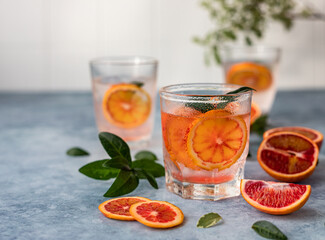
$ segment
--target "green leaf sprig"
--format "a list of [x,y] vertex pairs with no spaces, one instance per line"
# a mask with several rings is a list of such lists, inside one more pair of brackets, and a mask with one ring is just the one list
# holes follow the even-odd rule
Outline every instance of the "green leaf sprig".
[[211,227],[215,225],[222,220],[222,218],[218,213],[214,213],[212,212],[207,214],[206,214],[201,217],[198,222],[197,225],[198,228],[207,228]]
[[253,224],[252,227],[256,233],[257,233],[261,236],[268,239],[285,240],[287,240],[288,239],[286,235],[281,232],[275,225],[267,221],[261,220],[263,221],[258,221]]
[[[248,87],[241,87],[233,91],[226,93],[226,95],[218,97],[218,100],[222,100],[223,101],[218,103],[218,104],[202,102],[194,102],[186,103],[185,106],[188,107],[192,108],[203,113],[207,112],[211,110],[218,109],[224,109],[229,103],[234,101],[236,100],[238,96],[232,96],[232,94],[235,94],[243,92],[252,91],[256,91],[255,89]],[[225,96],[228,95],[230,96]]]
[[113,183],[104,195],[104,197],[116,197],[130,193],[137,188],[140,179],[147,179],[149,183],[153,188],[158,189],[158,185],[155,178],[165,176],[165,171],[163,166],[156,162],[157,158],[156,155],[149,151],[140,151],[135,155],[135,159],[133,162],[132,160],[129,147],[125,141],[116,135],[108,132],[100,132],[99,137],[100,141],[105,150],[110,157],[109,159],[98,160],[87,164],[80,168],[79,172],[91,178],[99,180],[107,180],[112,178],[116,178]]
[[193,39],[194,42],[205,48],[204,59],[205,63],[209,66],[213,60],[219,65],[222,61],[219,49],[226,45],[238,41],[243,41],[246,45],[250,46],[263,37],[271,22],[280,23],[286,30],[290,30],[293,26],[296,19],[325,20],[325,15],[314,8],[310,7],[306,1],[294,0],[234,0],[230,1],[220,0],[200,0],[200,4],[207,12],[213,24],[213,28],[202,37],[195,36]]
[[90,154],[87,151],[79,147],[73,147],[69,149],[68,149],[66,153],[67,155],[72,156],[87,156]]

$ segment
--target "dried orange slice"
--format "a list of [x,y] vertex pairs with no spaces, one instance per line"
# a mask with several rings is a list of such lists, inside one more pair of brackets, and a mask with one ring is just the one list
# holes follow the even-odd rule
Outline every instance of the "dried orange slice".
[[295,132],[301,134],[310,139],[314,141],[318,147],[320,149],[322,145],[323,139],[324,138],[322,133],[316,130],[304,127],[295,126],[289,127],[280,127],[271,129],[267,131],[263,134],[263,138],[269,137],[268,136],[278,132]]
[[131,221],[135,220],[131,215],[129,211],[131,205],[136,203],[143,202],[147,202],[151,200],[146,198],[140,197],[122,197],[120,198],[116,198],[108,200],[99,205],[99,209],[106,217],[119,220]]
[[109,88],[106,92],[104,96],[102,104],[102,108],[105,118],[111,123],[117,126],[124,128],[133,128],[138,126],[142,124],[146,121],[149,116],[151,109],[151,100],[150,96],[144,89],[137,86],[133,84],[121,83],[123,84],[116,84]]
[[194,163],[200,167],[208,170],[217,169],[221,170],[229,167],[235,163],[244,151],[247,140],[247,128],[243,117],[239,116],[232,116],[229,112],[222,110],[211,110],[203,115],[203,117],[194,121],[192,126],[188,135],[187,146],[188,153],[192,158]]
[[226,79],[227,83],[236,84],[246,86],[253,88],[258,91],[263,91],[267,89],[271,86],[272,82],[272,75],[269,69],[266,67],[262,65],[256,63],[248,62],[240,62],[242,63],[238,63],[231,66],[227,73]]
[[179,208],[172,204],[164,201],[151,201],[149,202],[141,202],[134,204],[130,207],[130,214],[139,222],[147,226],[154,228],[168,228],[173,227],[179,225],[183,222],[184,216],[182,212]]
[[259,107],[256,103],[252,102],[251,107],[251,116],[250,123],[251,125],[260,117],[262,112],[261,111]]
[[311,192],[311,185],[301,185],[290,183],[272,182],[257,180],[250,180],[242,179],[240,189],[243,197],[249,204],[260,211],[275,215],[282,215],[291,213],[301,208],[305,204],[309,197]]
[[257,156],[258,161],[262,168],[271,176],[281,181],[290,182],[298,182],[310,176],[313,172],[316,166],[319,152],[316,144],[308,138],[300,134],[291,132],[279,132],[268,136],[264,139],[258,149]]

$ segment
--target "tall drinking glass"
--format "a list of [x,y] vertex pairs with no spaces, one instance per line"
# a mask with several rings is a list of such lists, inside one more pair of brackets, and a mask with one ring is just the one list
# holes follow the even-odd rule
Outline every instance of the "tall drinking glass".
[[129,57],[107,57],[95,59],[90,62],[92,81],[92,87],[96,121],[99,131],[106,131],[111,132],[121,137],[126,141],[130,142],[132,146],[142,145],[150,139],[152,133],[154,117],[154,112],[156,93],[156,79],[158,63],[154,58],[148,57],[131,56]]
[[240,195],[239,185],[244,173],[244,168],[249,146],[249,136],[251,101],[252,91],[228,94],[242,86],[230,84],[196,83],[198,84],[182,84],[163,87],[160,91],[161,115],[162,126],[164,162],[166,171],[166,185],[168,190],[185,198],[193,199],[216,200]]
[[267,114],[271,109],[276,93],[276,79],[277,81],[276,72],[276,68],[280,58],[280,49],[276,48],[259,46],[255,47],[230,47],[221,49],[221,54],[225,76],[225,83],[236,84],[251,87],[257,91],[253,93],[253,100],[258,106],[262,113]]

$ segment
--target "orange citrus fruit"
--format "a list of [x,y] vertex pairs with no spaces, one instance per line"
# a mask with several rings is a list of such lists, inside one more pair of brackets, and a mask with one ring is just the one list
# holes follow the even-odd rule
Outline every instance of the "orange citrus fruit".
[[292,126],[288,127],[280,127],[271,129],[267,131],[263,134],[263,138],[269,137],[268,136],[278,132],[295,132],[301,134],[314,141],[318,147],[320,149],[324,138],[322,133],[316,130],[304,127],[295,126]]
[[116,84],[109,88],[106,92],[103,99],[102,106],[103,112],[106,119],[111,123],[117,126],[124,128],[133,128],[138,126],[142,124],[146,121],[149,116],[151,109],[151,99],[149,94],[143,89],[133,84],[121,83],[123,84]]
[[246,86],[253,88],[258,91],[262,91],[267,89],[271,86],[272,82],[272,75],[269,69],[266,67],[262,65],[256,63],[248,62],[240,62],[242,63],[238,63],[231,66],[227,73],[226,79],[227,83],[236,84]]
[[232,116],[229,112],[222,110],[211,110],[203,115],[203,117],[194,121],[188,135],[187,144],[187,149],[189,154],[192,158],[193,162],[200,167],[207,170],[217,169],[221,170],[229,167],[236,162],[243,152],[245,148],[247,140],[247,128],[244,119],[240,116]]
[[275,215],[282,215],[291,213],[301,208],[305,204],[309,197],[311,192],[311,185],[301,185],[290,183],[273,182],[267,181],[242,179],[240,188],[242,196],[250,205],[259,210],[263,212]]
[[262,112],[261,111],[261,110],[257,104],[253,102],[252,101],[251,108],[251,116],[250,123],[251,125],[260,117]]
[[173,227],[179,225],[183,222],[184,216],[182,212],[179,208],[172,204],[164,201],[150,201],[148,202],[141,202],[134,204],[130,207],[130,214],[139,222],[147,226],[154,228],[168,228]]
[[176,110],[174,114],[166,113],[162,112],[162,121],[163,137],[166,148],[169,154],[171,159],[179,169],[179,163],[183,164],[185,167],[190,168],[196,170],[200,170],[188,155],[187,150],[187,139],[190,128],[192,123],[198,115],[202,114],[198,111],[188,107],[183,107]]
[[106,217],[114,219],[121,220],[131,221],[135,220],[131,215],[129,211],[130,206],[133,204],[141,202],[147,202],[151,200],[146,198],[140,197],[122,197],[120,198],[116,198],[108,200],[99,205],[99,209]]
[[316,166],[319,152],[316,144],[308,138],[300,134],[291,132],[279,132],[268,136],[264,139],[258,149],[257,156],[258,161],[262,168],[271,176],[281,181],[290,182],[298,182],[310,176],[313,172]]

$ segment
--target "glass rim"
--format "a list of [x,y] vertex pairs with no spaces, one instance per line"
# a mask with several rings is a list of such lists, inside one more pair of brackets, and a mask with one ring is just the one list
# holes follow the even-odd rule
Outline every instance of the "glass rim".
[[90,64],[93,65],[106,64],[111,65],[122,66],[126,66],[145,65],[158,65],[158,60],[153,57],[145,56],[132,55],[128,55],[122,56],[124,55],[118,56],[108,56],[95,58],[90,60]]
[[182,88],[183,87],[189,90],[192,89],[211,90],[215,90],[230,89],[230,91],[232,91],[245,86],[235,84],[221,83],[182,83],[180,84],[175,84],[169,85],[162,87],[159,91],[159,95],[162,97],[169,97],[186,100],[187,99],[191,99],[210,100],[212,96],[213,97],[234,96],[241,96],[250,95],[252,94],[252,90],[248,90],[248,91],[231,94],[209,94],[204,95],[196,94],[186,94],[174,92],[173,90],[178,90]]
[[274,52],[278,54],[281,54],[281,48],[279,47],[275,47],[263,45],[256,45],[252,46],[225,46],[220,48],[220,52],[222,53],[223,52],[254,52],[258,53],[265,52]]

